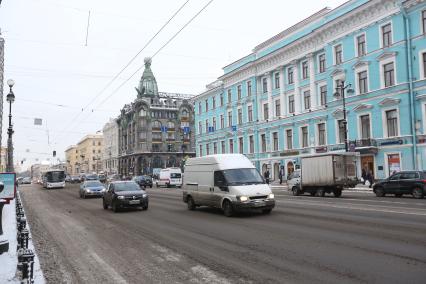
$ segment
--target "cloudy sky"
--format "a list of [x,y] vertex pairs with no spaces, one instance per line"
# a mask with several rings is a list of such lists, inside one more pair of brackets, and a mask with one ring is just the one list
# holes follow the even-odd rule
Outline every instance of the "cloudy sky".
[[[25,159],[24,169],[37,160],[51,158],[52,151],[57,150],[59,158],[64,158],[64,151],[67,146],[75,144],[86,134],[101,130],[107,120],[118,115],[121,107],[136,97],[136,90],[143,69],[131,78],[134,72],[143,65],[143,58],[155,54],[152,65],[160,91],[192,94],[196,95],[203,91],[206,85],[222,75],[224,66],[248,54],[258,44],[325,7],[335,8],[345,0],[311,0],[289,1],[267,0],[258,1],[248,0],[215,0],[161,51],[156,52],[211,0],[123,0],[119,1],[97,0],[3,0],[0,9],[0,28],[5,42],[5,96],[8,90],[6,80],[12,78],[16,81],[14,91],[16,98],[12,108],[14,128],[15,161]],[[161,27],[186,1],[185,6],[157,37],[145,48],[131,65],[111,84],[106,86],[113,78],[144,46]],[[5,107],[4,111],[2,144],[6,145],[7,116],[9,111]],[[33,126],[33,118],[43,118],[43,126]],[[91,15],[87,43],[86,34],[89,10]],[[127,80],[123,87],[117,88]]]

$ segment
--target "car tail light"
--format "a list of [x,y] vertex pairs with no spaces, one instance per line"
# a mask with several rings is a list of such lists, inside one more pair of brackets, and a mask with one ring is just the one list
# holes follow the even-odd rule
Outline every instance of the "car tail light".
[[426,184],[426,179],[425,179],[421,181],[424,182],[422,183]]

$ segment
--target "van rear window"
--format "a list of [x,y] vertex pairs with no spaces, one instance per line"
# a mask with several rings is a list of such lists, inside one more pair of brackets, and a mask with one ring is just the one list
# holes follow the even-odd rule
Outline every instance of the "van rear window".
[[181,174],[179,173],[171,173],[170,176],[172,178],[181,178]]

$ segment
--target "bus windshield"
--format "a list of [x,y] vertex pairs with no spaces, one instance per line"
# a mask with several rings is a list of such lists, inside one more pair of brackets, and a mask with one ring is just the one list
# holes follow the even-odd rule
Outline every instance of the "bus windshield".
[[62,171],[51,171],[46,173],[46,178],[47,182],[53,183],[56,182],[63,182],[65,179],[65,173]]

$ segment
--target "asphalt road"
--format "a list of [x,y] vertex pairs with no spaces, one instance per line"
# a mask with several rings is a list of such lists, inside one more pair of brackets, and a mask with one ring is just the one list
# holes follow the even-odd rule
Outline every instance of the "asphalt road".
[[323,198],[306,196],[293,197],[288,192],[276,190],[277,206],[269,216],[258,213],[244,214],[230,218],[224,217],[219,210],[204,208],[189,212],[182,200],[181,192],[176,189],[148,189],[150,204],[148,211],[131,210],[115,213],[102,209],[101,199],[78,199],[78,186],[69,186],[65,189],[44,190],[37,185],[19,187],[41,264],[48,283],[425,283],[426,273],[426,200],[416,200],[412,198],[374,197],[372,193],[344,192],[342,198],[327,197]]

